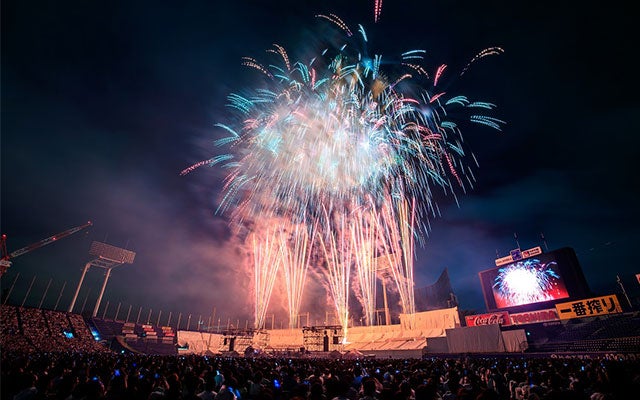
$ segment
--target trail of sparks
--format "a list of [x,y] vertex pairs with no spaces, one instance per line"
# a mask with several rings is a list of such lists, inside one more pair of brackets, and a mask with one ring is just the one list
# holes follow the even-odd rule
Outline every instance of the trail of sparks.
[[349,236],[347,216],[343,213],[332,213],[328,210],[324,210],[324,219],[323,224],[326,226],[331,226],[332,229],[324,229],[324,235],[320,235],[320,244],[325,257],[327,272],[327,282],[333,299],[337,317],[339,323],[342,327],[342,332],[345,340],[347,336],[349,319],[349,304],[350,284],[353,246]]
[[281,249],[279,245],[278,237],[280,234],[277,228],[269,228],[259,234],[251,234],[251,240],[253,249],[255,294],[255,311],[254,326],[259,329],[264,328],[265,318],[269,302],[276,279],[276,275],[281,263],[282,259],[279,253]]
[[352,223],[351,234],[354,258],[354,265],[357,279],[355,282],[358,287],[359,299],[362,306],[365,319],[367,325],[373,325],[375,320],[376,306],[377,250],[378,237],[377,228],[378,226],[377,215],[370,207],[364,208],[360,207],[355,210],[351,216]]
[[379,20],[382,9],[382,0],[375,0],[374,5],[374,22],[378,22]]
[[308,269],[314,237],[316,229],[315,226],[310,228],[301,224],[296,224],[290,232],[281,232],[280,241],[282,260],[282,268],[284,273],[288,299],[289,324],[289,328],[296,328],[298,324],[298,317]]
[[[264,82],[257,88],[228,96],[228,107],[241,119],[241,123],[217,124],[224,134],[214,143],[232,149],[229,153],[204,160],[183,170],[182,176],[203,165],[217,165],[228,172],[216,213],[228,215],[231,224],[251,230],[258,220],[277,220],[280,227],[298,227],[284,233],[275,228],[253,231],[254,272],[256,276],[256,327],[262,327],[278,266],[282,263],[289,300],[289,325],[297,318],[314,237],[305,227],[313,226],[324,257],[323,266],[339,319],[346,335],[349,291],[355,286],[367,323],[373,323],[375,307],[376,246],[382,246],[401,299],[403,312],[413,315],[413,259],[415,240],[423,244],[432,219],[440,213],[433,199],[433,188],[438,187],[458,201],[457,192],[473,187],[474,173],[465,163],[466,151],[457,116],[472,109],[471,122],[499,130],[505,122],[486,114],[496,108],[493,103],[469,100],[466,96],[450,93],[442,89],[447,69],[444,63],[436,68],[431,81],[428,72],[433,68],[422,66],[427,51],[419,49],[402,52],[400,63],[384,62],[381,54],[369,56],[367,35],[361,25],[355,34],[344,21],[334,14],[316,16],[345,34],[344,45],[329,46],[308,61],[291,59],[283,46],[276,44],[266,54],[273,59],[265,62],[249,57],[242,58],[242,65],[257,70]],[[461,76],[477,59],[504,52],[498,46],[479,52],[463,70]],[[376,22],[380,16],[382,1],[375,1],[374,18]]]
[[[414,283],[413,278],[414,256],[414,244],[415,204],[410,204],[404,199],[391,199],[383,206],[382,213],[383,225],[385,229],[383,233],[388,268],[399,293],[403,312],[412,316],[415,312]],[[408,323],[413,327],[413,320]]]

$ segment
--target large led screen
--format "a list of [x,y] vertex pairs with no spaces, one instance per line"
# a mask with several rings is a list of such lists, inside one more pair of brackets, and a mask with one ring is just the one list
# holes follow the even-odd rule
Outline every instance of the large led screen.
[[495,268],[481,272],[480,277],[488,309],[497,309],[510,308],[532,304],[551,302],[572,297],[577,294],[587,292],[586,284],[572,249],[565,248],[554,252],[544,253]]

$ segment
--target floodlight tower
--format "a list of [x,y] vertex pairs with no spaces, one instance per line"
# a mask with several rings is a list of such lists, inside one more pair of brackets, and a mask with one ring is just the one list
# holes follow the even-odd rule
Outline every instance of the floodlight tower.
[[94,241],[90,247],[89,254],[98,257],[86,263],[74,296],[67,312],[72,312],[85,276],[90,267],[95,267],[102,268],[107,270],[102,286],[101,290],[95,305],[92,316],[96,316],[112,269],[120,265],[133,263],[136,253],[131,251],[101,242]]
[[[389,270],[390,268],[389,262],[387,258],[383,256],[380,256],[377,258],[378,266],[376,271],[382,285],[383,297],[383,308],[385,319],[385,325],[391,325],[391,321],[389,309],[387,296],[386,281],[389,278],[390,274]],[[373,324],[373,322],[371,321],[368,323]]]

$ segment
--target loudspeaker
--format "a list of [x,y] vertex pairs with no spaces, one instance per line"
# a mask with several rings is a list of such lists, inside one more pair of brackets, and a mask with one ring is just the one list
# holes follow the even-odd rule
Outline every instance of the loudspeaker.
[[323,350],[324,352],[328,352],[329,350],[329,337],[325,335],[323,339]]
[[234,351],[235,337],[233,337],[229,339],[229,351]]

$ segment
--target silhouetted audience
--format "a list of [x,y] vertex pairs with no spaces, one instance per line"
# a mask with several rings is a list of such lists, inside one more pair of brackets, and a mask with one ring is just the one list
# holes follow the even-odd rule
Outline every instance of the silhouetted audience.
[[[80,399],[131,400],[170,399],[198,400],[205,399],[232,400],[379,400],[387,399],[440,400],[562,399],[566,400],[625,399],[625,393],[638,393],[640,381],[640,360],[634,357],[620,358],[605,357],[593,358],[527,357],[520,356],[407,359],[369,359],[353,360],[318,358],[283,359],[277,358],[206,357],[197,355],[175,356],[159,356],[97,352],[29,352],[2,348],[1,395],[2,399],[50,399],[71,400]],[[361,385],[354,385],[354,378],[362,375]],[[225,376],[219,385],[214,377]],[[459,385],[450,384],[459,376]],[[523,375],[512,372],[522,369]]]
[[467,355],[413,359],[379,359],[366,357],[358,359],[322,358],[306,353],[298,358],[268,357],[242,357],[187,355],[156,356],[130,353],[117,353],[98,343],[82,327],[77,315],[33,309],[14,309],[2,306],[0,335],[0,398],[9,400],[44,399],[67,400],[150,400],[154,399],[183,400],[500,400],[613,400],[630,398],[629,394],[640,393],[640,358],[634,354],[569,357],[534,355]]

